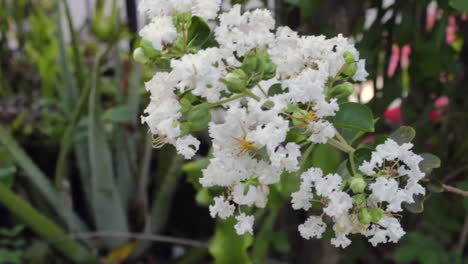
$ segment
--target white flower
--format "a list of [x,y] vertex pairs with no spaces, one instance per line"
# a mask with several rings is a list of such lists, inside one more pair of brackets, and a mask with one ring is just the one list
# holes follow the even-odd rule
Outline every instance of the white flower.
[[353,205],[352,203],[353,201],[351,197],[347,193],[340,191],[336,191],[327,196],[329,198],[329,202],[327,207],[322,210],[328,215],[332,217],[336,217],[341,215],[345,213],[350,209],[351,209]]
[[357,72],[353,75],[352,79],[355,81],[366,81],[369,74],[368,73],[365,68],[365,61],[366,60],[362,59],[357,62]]
[[155,50],[163,50],[163,46],[172,43],[177,37],[177,32],[175,27],[172,21],[172,17],[168,16],[162,16],[153,18],[151,22],[143,27],[140,31],[139,34],[143,39],[151,42]]
[[[369,185],[372,193],[369,198],[380,202],[388,202],[386,212],[397,212],[402,211],[401,204],[404,202],[410,203],[414,202],[413,195],[420,194],[425,194],[425,190],[418,182],[425,174],[419,169],[419,164],[422,160],[421,156],[414,154],[410,149],[414,146],[408,142],[399,146],[395,141],[389,139],[383,144],[376,147],[376,151],[372,153],[371,161],[364,161],[359,170],[368,175],[373,175],[379,171],[384,170],[388,177],[396,177],[388,179],[382,176],[378,177],[375,182]],[[394,179],[406,177],[406,183],[404,187],[400,187],[400,183]],[[388,162],[393,163],[390,168],[384,166]],[[399,162],[400,166],[394,166],[398,164]]]
[[253,233],[253,227],[254,217],[252,216],[248,216],[244,213],[239,214],[241,215],[236,216],[237,223],[234,227],[238,235],[242,235],[246,233],[254,234]]
[[221,196],[219,196],[214,198],[214,200],[215,204],[209,206],[210,213],[211,217],[215,218],[218,215],[221,219],[225,219],[233,215],[235,208],[235,206],[231,204],[227,201]]
[[326,224],[323,222],[321,217],[314,216],[310,216],[303,224],[299,225],[298,229],[300,233],[300,234],[303,238],[308,239],[315,237],[317,238],[321,238],[326,229]]
[[142,13],[146,14],[148,17],[153,18],[159,16],[172,16],[176,12],[182,13],[191,11],[193,15],[199,16],[208,19],[214,19],[216,16],[220,8],[221,0],[156,0],[140,0],[140,3],[137,9]]
[[264,208],[266,204],[267,195],[269,191],[261,186],[256,186],[248,185],[248,191],[246,192],[246,188],[241,184],[237,184],[233,189],[232,194],[235,202],[240,205],[246,205],[250,206],[255,205],[260,208]]
[[274,38],[274,34],[270,31],[274,28],[274,21],[269,10],[256,10],[252,12],[246,12],[241,15],[241,5],[235,5],[230,11],[219,16],[220,24],[215,30],[216,39],[221,47],[229,49],[236,52],[238,56],[242,56],[255,47],[261,47],[273,42]]
[[336,247],[340,247],[345,248],[351,244],[351,240],[345,236],[347,235],[346,234],[339,232],[335,232],[336,237],[331,239],[331,244],[335,246]]
[[185,159],[189,159],[193,157],[198,149],[201,142],[191,135],[188,135],[177,139],[175,144],[177,151],[180,155],[183,155]]
[[340,175],[336,174],[328,174],[327,176],[318,178],[315,179],[315,187],[317,191],[317,194],[321,196],[329,196],[333,193],[340,190],[340,187],[342,183],[342,179]]
[[398,242],[401,237],[405,234],[405,231],[402,229],[400,224],[396,218],[386,216],[386,217],[382,218],[378,223],[378,227],[372,228],[370,236],[373,236],[369,240],[373,246],[377,246],[377,244],[382,243],[392,242],[394,243]]
[[312,135],[307,139],[315,143],[322,143],[320,144],[326,143],[329,139],[334,137],[336,132],[335,128],[334,127],[330,122],[322,120],[318,120],[320,121],[314,121],[309,124],[308,128],[312,131]]

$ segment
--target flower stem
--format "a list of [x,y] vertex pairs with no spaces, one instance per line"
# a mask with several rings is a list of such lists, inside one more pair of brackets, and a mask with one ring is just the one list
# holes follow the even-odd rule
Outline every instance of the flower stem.
[[252,93],[250,90],[246,89],[244,92],[244,94],[256,100],[256,101],[260,101],[261,99],[261,98]]
[[353,176],[357,174],[357,173],[354,156],[354,151],[348,153],[349,157],[349,159],[350,163]]
[[230,102],[243,97],[247,95],[245,93],[241,93],[239,94],[238,94],[229,98],[213,103],[212,103],[208,106],[212,107],[210,108],[214,107]]
[[356,150],[348,144],[344,142],[341,142],[333,138],[330,138],[327,143],[336,148],[342,151],[348,153],[353,152]]
[[257,84],[258,87],[262,93],[265,97],[268,97],[268,95],[265,91],[260,84]]
[[305,172],[306,167],[306,163],[309,158],[310,154],[311,154],[313,149],[315,145],[316,144],[312,144],[314,143],[308,142],[311,143],[306,150],[303,155],[302,158],[300,165],[300,170],[299,168],[298,174],[301,174],[304,170]]

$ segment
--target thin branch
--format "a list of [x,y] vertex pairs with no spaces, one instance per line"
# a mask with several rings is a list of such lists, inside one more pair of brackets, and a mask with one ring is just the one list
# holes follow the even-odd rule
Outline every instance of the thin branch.
[[463,190],[452,186],[443,184],[444,191],[454,193],[460,195],[464,197],[468,197],[468,191]]
[[102,232],[90,232],[76,233],[72,233],[67,237],[56,239],[51,242],[58,242],[66,240],[88,239],[103,238],[101,237],[122,238],[127,238],[165,243],[175,244],[193,247],[206,248],[208,247],[207,243],[188,239],[174,237],[161,235],[156,235],[140,233],[116,232]]
[[460,237],[458,243],[456,247],[456,252],[458,252],[461,256],[465,247],[468,235],[468,213],[465,217],[464,224],[460,234]]

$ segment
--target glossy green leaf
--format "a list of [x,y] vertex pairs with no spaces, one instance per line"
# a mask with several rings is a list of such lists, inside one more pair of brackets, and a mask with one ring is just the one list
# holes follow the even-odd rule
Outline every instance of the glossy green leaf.
[[316,145],[316,149],[313,155],[311,160],[312,162],[312,166],[321,168],[322,169],[324,174],[332,173],[336,171],[337,168],[340,163],[340,155],[338,151],[336,149],[331,146],[327,144]]
[[424,206],[425,196],[420,194],[416,195],[413,195],[414,201],[414,203],[407,203],[405,202],[402,204],[405,209],[412,213],[422,213],[424,210]]
[[419,155],[424,158],[423,159],[419,164],[419,167],[424,174],[429,175],[432,171],[433,169],[438,168],[441,166],[441,160],[436,156],[430,153],[423,153]]
[[391,140],[392,139],[400,145],[405,144],[403,143],[408,143],[412,141],[416,135],[416,130],[415,132],[414,128],[407,126],[402,126],[390,135]]
[[277,83],[278,84],[274,84],[268,89],[268,93],[267,91],[268,96],[272,96],[288,92],[288,90],[287,88],[285,89],[282,88],[281,84]]
[[253,239],[250,234],[238,235],[234,228],[236,221],[234,217],[231,217],[225,220],[219,220],[217,223],[214,236],[209,246],[209,251],[214,258],[216,264],[240,264],[238,263],[246,264],[253,263],[249,257],[247,250],[252,243]]
[[187,38],[189,47],[196,48],[202,48],[204,44],[208,42],[210,37],[211,37],[212,33],[210,28],[203,18],[197,16],[193,16],[189,27],[188,32]]
[[369,132],[374,132],[374,120],[373,115],[371,111],[367,106],[361,104],[348,102],[346,103],[340,104],[340,109],[335,116],[330,120],[334,123],[335,127],[342,128],[346,128],[360,131]]
[[194,132],[201,131],[207,128],[208,124],[211,120],[210,107],[209,103],[204,103],[197,105],[192,108],[188,115],[188,120],[190,124],[190,131]]

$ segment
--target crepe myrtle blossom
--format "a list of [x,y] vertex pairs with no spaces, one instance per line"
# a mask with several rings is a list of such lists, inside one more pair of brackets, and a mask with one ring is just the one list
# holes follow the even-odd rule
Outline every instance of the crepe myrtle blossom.
[[[378,146],[368,161],[364,161],[357,169],[353,163],[351,175],[347,178],[339,172],[325,174],[321,169],[308,166],[312,147],[317,144],[329,144],[352,155],[355,151],[340,134],[340,127],[334,125],[334,118],[340,110],[339,100],[345,100],[353,91],[353,83],[367,80],[365,63],[351,41],[341,35],[333,38],[322,36],[302,36],[287,27],[275,28],[275,21],[270,11],[261,9],[242,12],[239,4],[226,12],[218,14],[221,0],[141,0],[139,10],[148,16],[149,22],[140,32],[141,44],[135,51],[135,59],[157,70],[152,79],[144,84],[151,98],[140,120],[148,126],[156,148],[171,144],[184,159],[191,159],[196,156],[201,143],[197,136],[204,132],[211,148],[208,166],[203,169],[199,182],[203,188],[217,187],[217,194],[209,208],[210,217],[224,219],[234,217],[237,221],[233,228],[240,235],[254,232],[254,216],[245,213],[269,206],[269,197],[283,190],[283,179],[301,176],[300,187],[290,195],[293,210],[310,210],[315,203],[323,211],[318,215],[310,215],[298,228],[299,234],[306,239],[321,238],[328,224],[336,234],[330,243],[338,247],[347,247],[351,242],[349,234],[360,234],[368,238],[372,245],[398,241],[404,234],[395,213],[401,211],[402,202],[412,203],[414,195],[426,193],[419,182],[424,176],[418,166],[422,158],[411,151],[412,144],[400,145],[390,139]],[[211,119],[211,112],[215,110],[222,117]]]

